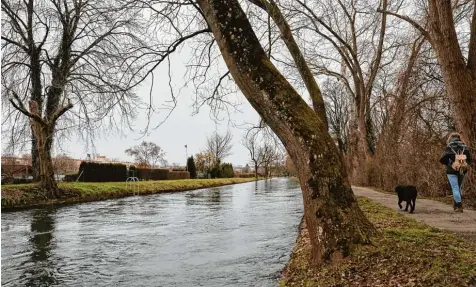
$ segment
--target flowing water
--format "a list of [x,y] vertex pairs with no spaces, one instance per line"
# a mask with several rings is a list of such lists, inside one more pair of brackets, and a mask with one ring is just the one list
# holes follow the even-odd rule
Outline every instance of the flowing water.
[[268,182],[263,181],[184,192],[132,197],[52,208],[35,209],[26,211],[1,213],[1,276],[2,286],[276,286],[282,269],[287,261],[297,236],[298,226],[303,213],[302,198],[298,183],[288,179],[274,179]]

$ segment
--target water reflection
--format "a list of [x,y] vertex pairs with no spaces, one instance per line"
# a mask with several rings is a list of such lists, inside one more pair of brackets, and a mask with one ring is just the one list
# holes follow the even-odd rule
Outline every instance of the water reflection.
[[217,189],[212,189],[207,196],[207,202],[214,204],[219,205],[221,201],[220,189],[216,188]]
[[87,203],[62,207],[57,210],[45,209],[2,214],[2,286],[199,286],[216,287],[239,286],[276,286],[279,272],[284,266],[297,236],[297,226],[302,215],[302,197],[297,183],[288,184],[287,179],[273,179],[267,183],[263,181],[179,193],[161,194]]
[[51,258],[53,246],[53,233],[55,226],[54,216],[57,211],[53,208],[49,208],[45,209],[33,210],[31,225],[31,235],[29,239],[32,248],[31,259],[27,265],[29,267],[25,269],[22,277],[27,279],[26,286],[48,286],[57,283],[57,281],[54,276],[54,264]]

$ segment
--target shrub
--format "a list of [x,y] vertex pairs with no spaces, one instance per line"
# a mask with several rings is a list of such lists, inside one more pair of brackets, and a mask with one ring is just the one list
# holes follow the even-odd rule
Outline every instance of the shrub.
[[231,163],[224,163],[220,165],[219,176],[219,178],[231,178],[234,176],[234,172],[233,167]]
[[77,177],[78,179],[79,174],[75,173],[76,174],[69,174],[65,175],[64,180],[66,182],[72,182],[76,181]]
[[250,178],[255,177],[255,174],[253,173],[242,173],[237,175],[239,176],[237,177],[242,178]]
[[187,159],[187,169],[190,174],[190,178],[194,178],[193,179],[197,178],[197,173],[195,164],[193,156],[192,156]]
[[79,181],[86,182],[116,182],[125,181],[127,178],[127,167],[123,164],[100,163],[92,162],[85,162],[83,161],[80,166],[80,175],[82,171],[81,178],[80,176]]
[[171,171],[169,172],[168,173],[168,179],[171,180],[185,179],[189,179],[190,177],[190,173],[187,171]]
[[168,179],[168,175],[169,171],[168,169],[157,169],[141,168],[137,168],[136,171],[136,177],[137,177],[142,180],[164,180]]

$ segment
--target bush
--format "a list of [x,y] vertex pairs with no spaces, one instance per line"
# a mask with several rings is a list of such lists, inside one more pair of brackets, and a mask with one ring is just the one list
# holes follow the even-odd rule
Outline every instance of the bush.
[[234,176],[234,171],[231,163],[223,163],[218,166],[214,167],[211,171],[211,177],[214,178],[233,178]]
[[72,182],[76,181],[77,177],[78,179],[79,174],[75,173],[76,174],[69,174],[65,175],[64,180],[66,182]]
[[85,162],[83,161],[80,166],[80,175],[82,171],[81,178],[80,176],[79,181],[84,182],[116,182],[125,181],[127,178],[127,169],[126,165],[122,164],[99,163],[93,162]]
[[137,177],[142,180],[164,180],[168,179],[168,175],[169,171],[168,169],[155,169],[141,168],[137,168],[136,171],[136,177]]
[[187,170],[188,170],[190,174],[190,178],[194,178],[193,179],[197,178],[197,173],[195,164],[193,156],[192,156],[187,159]]
[[171,171],[169,172],[168,173],[168,178],[166,179],[173,180],[186,179],[190,179],[190,173],[187,171]]
[[253,173],[242,173],[237,175],[239,176],[237,177],[242,178],[251,178],[255,177],[255,174]]
[[219,178],[233,178],[234,176],[234,172],[233,167],[231,163],[224,163],[220,165]]

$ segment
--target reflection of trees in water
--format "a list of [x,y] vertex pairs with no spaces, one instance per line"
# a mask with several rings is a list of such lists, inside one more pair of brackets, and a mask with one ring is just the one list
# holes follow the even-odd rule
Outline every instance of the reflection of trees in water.
[[298,179],[296,178],[289,178],[286,182],[286,189],[289,190],[299,188],[299,186],[300,184]]
[[271,192],[273,191],[273,187],[271,179],[266,179],[264,185],[264,189],[265,193]]
[[207,198],[207,202],[212,203],[214,203],[218,205],[221,201],[221,190],[217,188],[218,189],[214,189],[210,190],[209,196]]
[[52,271],[53,269],[52,263],[50,259],[52,251],[52,246],[53,232],[55,223],[54,219],[55,211],[52,207],[45,209],[33,210],[33,217],[31,223],[31,235],[30,242],[32,246],[31,260],[32,264],[24,265],[27,266],[22,277],[27,277],[28,279],[27,286],[48,286],[57,282]]

